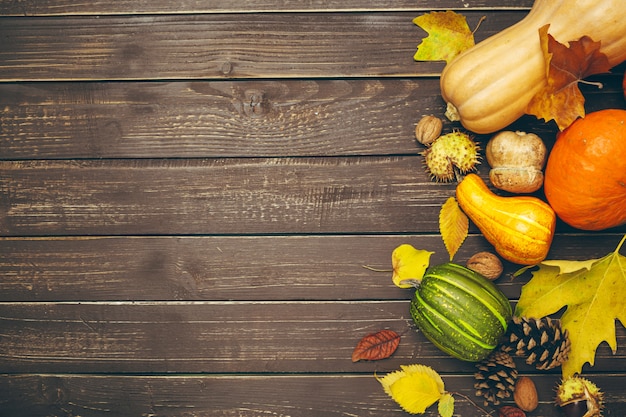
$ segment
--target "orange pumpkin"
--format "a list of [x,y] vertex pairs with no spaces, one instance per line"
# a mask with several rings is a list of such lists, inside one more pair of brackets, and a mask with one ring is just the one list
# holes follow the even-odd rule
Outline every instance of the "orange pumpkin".
[[577,120],[566,129],[558,134],[556,142],[549,156],[545,171],[544,189],[547,200],[560,218],[566,223],[576,228],[587,230],[601,230],[626,224],[626,110],[616,109],[608,109],[589,113],[583,118]]

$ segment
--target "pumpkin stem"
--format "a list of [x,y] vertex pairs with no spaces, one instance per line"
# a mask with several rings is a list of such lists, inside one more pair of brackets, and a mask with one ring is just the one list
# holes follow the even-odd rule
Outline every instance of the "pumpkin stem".
[[453,122],[456,121],[460,121],[461,119],[457,109],[456,108],[452,103],[448,102],[446,106],[446,110],[444,114],[449,120]]

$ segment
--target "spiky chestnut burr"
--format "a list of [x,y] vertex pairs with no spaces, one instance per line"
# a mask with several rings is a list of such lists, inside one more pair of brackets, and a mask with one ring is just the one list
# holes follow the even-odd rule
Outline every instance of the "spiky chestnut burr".
[[455,178],[455,168],[462,174],[475,170],[476,165],[480,163],[479,151],[480,147],[468,134],[460,131],[455,131],[438,137],[422,154],[425,159],[426,170],[430,174],[431,178],[439,182],[452,182]]
[[557,388],[557,393],[555,401],[564,413],[566,417],[602,417],[603,394],[597,386],[587,379],[579,376],[572,376],[563,380]]

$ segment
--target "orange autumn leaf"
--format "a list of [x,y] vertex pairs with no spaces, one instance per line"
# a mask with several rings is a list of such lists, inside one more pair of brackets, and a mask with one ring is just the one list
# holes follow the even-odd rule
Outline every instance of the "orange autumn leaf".
[[562,44],[554,39],[548,32],[549,24],[539,29],[540,42],[546,64],[547,84],[532,98],[525,112],[547,121],[555,120],[559,129],[563,130],[579,117],[584,117],[585,113],[584,104],[585,100],[577,84],[585,78],[591,75],[608,72],[611,68],[607,56],[600,52],[601,43],[593,41],[590,37],[584,36],[575,41],[570,41],[568,45]]
[[413,19],[413,23],[426,31],[428,35],[418,46],[417,51],[414,56],[414,60],[419,61],[439,61],[443,60],[449,62],[460,53],[475,45],[474,34],[467,24],[466,17],[452,11],[439,12],[435,11],[417,17]]
[[400,335],[392,330],[382,330],[377,332],[368,334],[359,341],[352,354],[352,362],[357,362],[361,360],[367,360],[371,361],[385,359],[393,354],[397,348],[400,342]]

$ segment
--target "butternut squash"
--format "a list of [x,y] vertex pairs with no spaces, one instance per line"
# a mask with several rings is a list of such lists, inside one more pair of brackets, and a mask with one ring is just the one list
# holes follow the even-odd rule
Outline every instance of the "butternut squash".
[[523,115],[530,100],[546,83],[546,68],[539,40],[538,29],[549,23],[549,32],[558,42],[567,43],[586,35],[601,43],[601,52],[607,55],[610,64],[614,66],[626,60],[626,0],[536,0],[528,15],[518,23],[490,37],[459,55],[444,68],[440,82],[442,96],[448,104],[449,118],[458,118],[466,129],[480,134],[491,133],[503,129]]
[[508,261],[523,265],[534,265],[544,260],[549,251],[555,231],[556,223],[556,214],[548,204],[538,198],[530,196],[521,196],[503,197],[492,192],[478,175],[472,173],[467,175],[456,187],[456,199],[461,208],[480,230],[486,239],[491,243],[498,254]]

